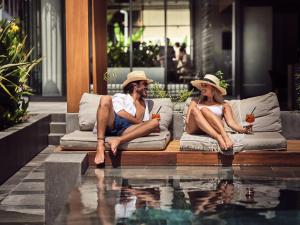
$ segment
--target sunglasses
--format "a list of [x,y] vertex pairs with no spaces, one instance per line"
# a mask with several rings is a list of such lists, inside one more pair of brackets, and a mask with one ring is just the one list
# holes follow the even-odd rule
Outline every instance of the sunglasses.
[[140,82],[140,85],[148,86],[148,82]]

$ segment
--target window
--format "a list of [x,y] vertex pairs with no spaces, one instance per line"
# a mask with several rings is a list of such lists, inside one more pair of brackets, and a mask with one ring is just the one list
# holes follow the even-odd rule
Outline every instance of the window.
[[191,51],[191,41],[190,4],[188,0],[184,1],[162,1],[156,0],[144,1],[140,0],[130,1],[123,1],[111,0],[108,4],[107,14],[108,44],[108,63],[109,71],[115,71],[117,76],[108,83],[122,83],[126,78],[127,73],[132,70],[142,69],[155,81],[164,84],[172,82],[175,83],[180,83],[181,81],[177,79],[177,63],[174,45],[177,41],[181,45],[183,44],[189,54]]

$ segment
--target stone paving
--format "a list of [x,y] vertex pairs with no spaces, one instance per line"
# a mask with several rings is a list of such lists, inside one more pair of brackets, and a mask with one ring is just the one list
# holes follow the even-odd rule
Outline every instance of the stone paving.
[[29,105],[28,110],[30,114],[43,113],[50,113],[48,114],[55,113],[66,113],[67,111],[67,103],[65,102],[30,102]]
[[52,153],[56,146],[49,146],[34,158],[3,184],[0,187],[0,224],[6,224],[4,225],[15,224],[44,224],[44,211],[45,207],[44,196],[44,166],[43,164],[46,158]]

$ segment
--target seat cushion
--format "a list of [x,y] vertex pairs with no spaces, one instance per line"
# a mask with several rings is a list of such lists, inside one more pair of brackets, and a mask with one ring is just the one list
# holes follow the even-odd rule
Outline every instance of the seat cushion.
[[254,132],[256,133],[246,135],[242,135],[245,137],[242,141],[245,147],[244,149],[247,150],[278,150],[282,149],[282,150],[287,148],[287,142],[285,138],[278,132]]
[[[235,144],[233,149],[235,153],[244,150],[281,150],[286,149],[287,144],[286,140],[280,133],[276,132],[259,132],[251,134],[230,134],[232,139]],[[180,140],[180,149],[184,151],[189,150],[212,151],[219,151],[220,149],[218,144],[216,140],[212,138],[207,135],[191,135],[184,132]]]
[[[141,150],[153,150],[155,151],[160,150],[164,150],[170,140],[170,131],[165,130],[158,133],[152,133],[148,136],[135,139],[127,143],[121,144],[119,147],[120,150],[134,150],[132,151]],[[96,150],[97,141],[96,134],[90,131],[81,131],[77,130],[69,134],[63,136],[60,141],[60,145],[63,149],[78,150]],[[112,137],[105,137],[106,147],[108,151],[109,148],[107,140]]]

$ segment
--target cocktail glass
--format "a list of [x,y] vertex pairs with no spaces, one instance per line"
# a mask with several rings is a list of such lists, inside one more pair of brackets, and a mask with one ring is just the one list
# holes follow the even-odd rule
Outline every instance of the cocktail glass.
[[249,127],[250,125],[250,127],[249,131],[252,132],[253,132],[252,127],[253,124],[255,120],[255,115],[252,113],[248,113],[250,114],[246,114],[246,116],[245,120],[248,124]]
[[156,113],[154,114],[153,112],[152,117],[152,119],[159,119],[160,121],[160,114]]

